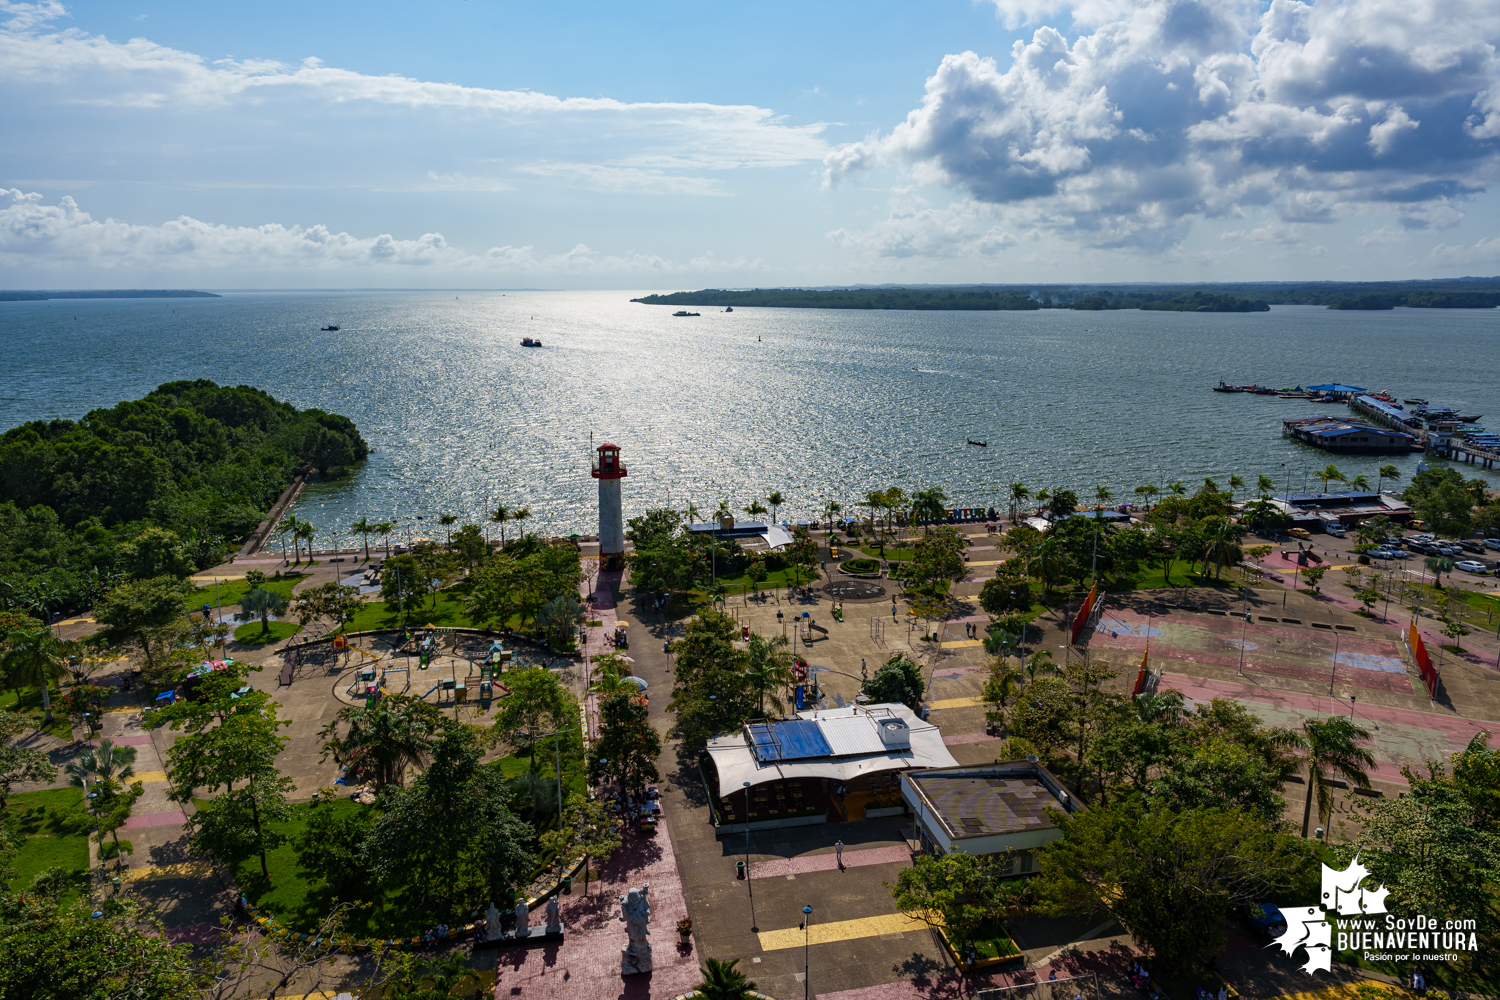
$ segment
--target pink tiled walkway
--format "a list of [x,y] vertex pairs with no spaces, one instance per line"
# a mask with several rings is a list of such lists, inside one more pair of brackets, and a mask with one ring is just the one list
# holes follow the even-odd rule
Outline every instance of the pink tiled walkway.
[[124,825],[124,829],[135,829],[186,824],[187,820],[184,812],[178,808],[170,811],[133,815],[127,819]]
[[[836,854],[831,853],[807,855],[755,863],[751,866],[752,879],[769,878],[823,871],[832,871],[838,868]],[[892,863],[909,863],[911,856],[909,849],[902,846],[843,851],[843,863],[846,868]]]
[[[628,835],[624,848],[605,867],[603,885],[590,885],[587,898],[579,885],[571,896],[562,896],[562,915],[566,930],[565,942],[538,947],[501,949],[498,961],[495,997],[556,998],[560,1000],[627,998],[634,1000],[661,1000],[684,992],[699,982],[699,957],[693,947],[679,946],[674,923],[687,913],[667,824],[661,823],[653,836]],[[620,952],[628,940],[620,916],[619,896],[629,888],[650,882],[651,919],[650,936],[655,970],[648,975],[620,976]]]

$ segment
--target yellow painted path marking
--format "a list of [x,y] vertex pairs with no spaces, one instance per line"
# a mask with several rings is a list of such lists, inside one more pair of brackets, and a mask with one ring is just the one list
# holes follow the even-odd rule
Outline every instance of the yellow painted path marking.
[[1402,995],[1401,991],[1387,983],[1371,980],[1364,980],[1356,983],[1335,984],[1315,990],[1285,995],[1277,1000],[1355,1000],[1357,987],[1373,987],[1389,994],[1393,997]]
[[147,881],[176,878],[191,878],[206,877],[212,874],[212,866],[207,861],[193,861],[161,866],[148,866],[126,869],[123,878],[128,881]]
[[955,698],[937,700],[929,703],[930,710],[939,710],[972,707],[984,704],[983,699],[975,695]]
[[104,709],[104,714],[108,715],[113,714],[138,713],[141,711],[140,706],[118,706]]
[[984,644],[982,640],[969,639],[963,640],[948,641],[940,643],[941,648],[945,649],[954,648],[962,648],[980,646]]
[[761,932],[758,936],[762,950],[769,951],[803,947],[804,943],[817,944],[838,942],[926,928],[930,924],[919,918],[898,913],[818,924],[814,922],[807,931],[797,927]]
[[166,782],[168,779],[164,770],[150,770],[146,771],[138,772],[130,779],[130,782],[139,781],[143,783],[153,783]]

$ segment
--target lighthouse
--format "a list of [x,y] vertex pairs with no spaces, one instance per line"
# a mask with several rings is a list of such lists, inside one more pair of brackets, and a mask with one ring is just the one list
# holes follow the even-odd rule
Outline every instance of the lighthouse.
[[591,474],[599,483],[599,554],[602,568],[615,569],[621,566],[625,549],[625,541],[621,489],[621,481],[628,473],[619,456],[619,447],[609,442],[598,446]]

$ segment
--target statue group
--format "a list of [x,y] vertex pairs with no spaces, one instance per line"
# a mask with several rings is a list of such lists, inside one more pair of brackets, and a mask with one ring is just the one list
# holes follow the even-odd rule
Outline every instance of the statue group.
[[652,968],[651,946],[647,938],[649,934],[648,924],[651,910],[648,898],[649,883],[644,883],[640,889],[632,888],[620,898],[621,908],[621,919],[626,925],[628,944],[622,949],[621,976],[651,972]]

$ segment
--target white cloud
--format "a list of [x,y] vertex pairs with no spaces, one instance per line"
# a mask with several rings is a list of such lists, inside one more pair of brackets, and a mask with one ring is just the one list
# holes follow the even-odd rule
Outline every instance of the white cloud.
[[532,246],[500,246],[475,254],[450,245],[441,233],[429,232],[415,239],[398,239],[387,233],[363,238],[317,225],[306,227],[273,223],[255,227],[216,225],[185,216],[155,226],[126,223],[112,219],[96,220],[67,195],[54,205],[45,204],[40,194],[0,188],[0,265],[35,268],[90,268],[103,271],[232,270],[237,272],[298,271],[309,269],[420,268],[464,272],[581,275],[754,272],[765,268],[762,260],[741,257],[723,261],[707,253],[684,263],[637,251],[615,254],[600,253],[581,243],[559,254],[538,254]]
[[13,15],[0,32],[0,84],[28,88],[29,99],[60,105],[150,110],[225,112],[240,109],[263,115],[275,102],[304,114],[370,107],[455,116],[471,128],[484,129],[487,123],[524,124],[545,118],[551,130],[559,120],[576,121],[595,149],[611,141],[627,145],[643,162],[613,157],[624,165],[650,169],[726,170],[753,167],[782,167],[821,159],[828,151],[822,123],[792,125],[772,111],[754,106],[683,102],[625,102],[608,98],[561,97],[527,90],[499,90],[420,80],[397,75],[377,76],[329,66],[313,57],[294,65],[272,60],[228,59],[213,61],[139,37],[121,42],[74,28],[54,30],[52,22],[67,13],[60,3],[22,4],[0,0],[0,11]]
[[557,178],[574,187],[603,192],[685,195],[725,195],[722,182],[714,178],[674,175],[658,169],[602,164],[574,163],[537,163],[517,168],[522,173]]
[[[1373,207],[1395,212],[1407,228],[1462,214],[1451,204],[1483,189],[1500,170],[1494,138],[1500,138],[1500,6],[1489,0],[1273,0],[1267,5],[1245,0],[994,0],[998,15],[1015,24],[1066,14],[1076,37],[1045,25],[1014,45],[1005,66],[971,51],[947,56],[928,80],[923,103],[888,133],[833,149],[824,159],[826,184],[885,163],[899,163],[920,183],[945,185],[1002,209],[1003,220],[1057,230],[1066,238],[1098,246],[1169,247],[1185,237],[1197,221],[1271,208],[1284,224],[1330,222]],[[1296,230],[1267,228],[1255,238],[1283,242]]]
[[1017,243],[1017,238],[999,225],[986,225],[986,221],[996,214],[991,206],[971,201],[957,203],[941,208],[924,207],[921,200],[898,195],[893,201],[889,217],[863,232],[851,232],[842,228],[828,232],[827,237],[838,246],[872,256],[893,258],[916,257],[941,258],[991,256]]
[[1479,240],[1470,246],[1439,244],[1432,249],[1429,256],[1435,262],[1445,266],[1492,265],[1500,261],[1500,237]]

